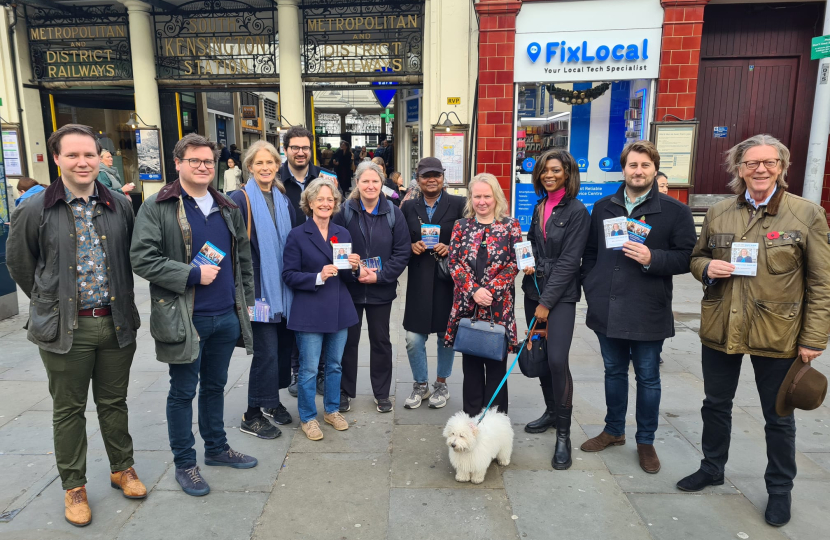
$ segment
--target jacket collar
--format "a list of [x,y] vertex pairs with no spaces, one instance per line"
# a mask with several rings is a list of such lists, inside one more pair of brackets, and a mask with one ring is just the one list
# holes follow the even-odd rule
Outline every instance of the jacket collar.
[[[776,191],[766,206],[766,214],[774,216],[777,215],[782,200],[783,200],[786,190],[779,185],[776,190]],[[748,205],[745,195],[746,189],[736,196],[736,207],[741,208]]]
[[[379,198],[377,205],[377,215],[384,215],[390,212],[389,205],[387,199],[383,193],[380,193]],[[344,203],[351,207],[355,212],[362,212],[363,208],[361,202],[359,198],[355,199],[349,199]]]
[[444,189],[441,195],[431,221],[429,219],[426,210],[426,204],[422,193],[414,200],[416,211],[423,223],[430,223],[437,224],[447,211],[450,204],[450,198],[448,192]]
[[[661,212],[661,208],[658,185],[655,181],[645,200],[639,206],[635,208],[635,213],[639,215],[645,215],[659,213]],[[613,195],[611,200],[616,204],[625,208],[625,200],[627,196],[625,192],[626,183],[623,182],[617,192]]]
[[333,250],[329,243],[335,234],[334,229],[338,227],[333,222],[329,222],[328,237],[325,241],[312,217],[310,217],[299,227],[302,227],[305,233],[310,237],[311,241],[328,259],[333,260]]
[[[280,180],[284,183],[291,181],[296,182],[289,168],[287,160],[281,166],[279,170],[279,176]],[[313,164],[309,164],[306,182],[310,182],[318,177],[321,168]]]
[[[159,191],[156,202],[164,202],[173,199],[181,199],[182,193],[180,178],[174,182],[166,185]],[[213,197],[220,209],[225,208],[234,209],[239,207],[227,197],[224,196],[211,186],[208,186],[208,191]]]
[[[66,202],[65,187],[61,176],[57,178],[45,191],[44,198],[44,208],[47,209],[55,205],[59,200]],[[115,200],[109,189],[95,179],[95,183],[99,199],[103,203],[106,208],[115,211]]]

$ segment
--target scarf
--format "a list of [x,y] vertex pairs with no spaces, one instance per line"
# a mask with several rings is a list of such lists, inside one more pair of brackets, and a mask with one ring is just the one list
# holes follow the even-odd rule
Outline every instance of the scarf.
[[261,293],[270,307],[270,311],[273,322],[279,322],[279,314],[287,320],[289,315],[293,298],[293,293],[289,287],[285,287],[282,281],[283,261],[283,253],[287,237],[291,229],[291,223],[288,208],[289,200],[276,187],[272,187],[276,219],[275,225],[264,197],[256,181],[249,181],[244,188],[250,199],[252,215],[257,232],[260,257],[260,273]]
[[117,169],[113,167],[110,167],[101,162],[99,164],[99,172],[104,172],[109,178],[112,185],[111,187],[113,190],[117,190],[123,187],[123,184],[120,179],[120,176]]

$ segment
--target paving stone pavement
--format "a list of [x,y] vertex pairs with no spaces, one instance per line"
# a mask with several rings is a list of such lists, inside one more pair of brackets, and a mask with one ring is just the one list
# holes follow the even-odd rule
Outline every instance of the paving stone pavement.
[[[663,469],[654,476],[640,470],[633,441],[635,392],[633,372],[627,421],[629,444],[597,453],[582,453],[577,446],[603,429],[605,410],[602,361],[596,336],[584,325],[585,305],[581,303],[570,357],[574,382],[573,467],[565,472],[550,469],[554,433],[526,434],[522,427],[544,410],[538,381],[525,378],[518,370],[510,377],[510,414],[516,434],[513,457],[507,468],[492,464],[483,484],[456,483],[441,432],[446,419],[460,408],[462,374],[459,358],[449,385],[451,397],[447,408],[407,410],[401,405],[414,382],[404,348],[403,297],[395,302],[392,320],[394,413],[382,415],[375,411],[368,374],[368,335],[363,329],[357,396],[347,417],[351,429],[339,433],[323,423],[324,440],[312,443],[297,428],[297,401],[284,390],[281,398],[295,420],[277,440],[264,441],[237,431],[246,403],[250,359],[239,350],[233,355],[226,389],[225,424],[232,447],[257,457],[260,465],[250,470],[201,467],[213,491],[204,498],[188,497],[176,484],[167,437],[165,404],[168,381],[165,365],[156,361],[148,328],[149,298],[146,281],[137,279],[136,298],[143,321],[129,387],[130,426],[136,449],[136,469],[151,493],[144,501],[127,500],[108,486],[108,464],[90,394],[87,411],[89,442],[87,486],[94,520],[86,529],[74,529],[63,520],[63,493],[54,463],[51,423],[52,405],[38,351],[25,337],[26,304],[21,293],[21,316],[0,322],[0,535],[4,539],[259,539],[542,539],[557,538],[670,539],[817,539],[830,525],[830,408],[796,412],[799,478],[795,482],[793,521],[779,530],[762,521],[766,502],[763,422],[749,362],[743,369],[733,415],[732,458],[726,469],[727,483],[698,494],[677,492],[675,481],[697,469],[700,456],[702,382],[698,339],[700,287],[688,274],[675,280],[676,337],[666,341],[663,352],[661,417],[655,441]],[[431,377],[435,376],[434,336],[427,345]],[[820,357],[815,366],[830,374],[830,357]],[[197,451],[202,462],[201,439],[197,436]],[[405,291],[406,275],[402,276],[399,293]],[[520,332],[526,327],[519,313]]]

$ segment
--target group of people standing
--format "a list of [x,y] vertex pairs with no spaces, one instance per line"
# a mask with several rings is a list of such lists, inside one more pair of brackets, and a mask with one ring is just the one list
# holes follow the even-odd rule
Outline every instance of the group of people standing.
[[[462,408],[475,416],[489,403],[508,413],[508,384],[496,391],[507,371],[507,354],[518,352],[521,341],[515,319],[516,244],[523,240],[519,222],[509,216],[505,195],[495,176],[482,172],[469,181],[467,198],[446,192],[442,162],[429,156],[417,164],[417,189],[398,206],[384,195],[385,169],[372,161],[362,161],[347,175],[353,189],[324,175],[311,161],[313,134],[295,126],[284,135],[285,164],[274,146],[262,140],[250,146],[240,161],[250,180],[226,196],[212,187],[219,149],[197,133],[184,136],[173,149],[178,179],[145,200],[136,218],[126,198],[98,182],[100,145],[90,127],[71,124],[54,131],[47,144],[62,175],[47,188],[24,201],[12,217],[8,246],[10,274],[31,299],[27,337],[39,347],[54,402],[55,455],[65,493],[66,520],[80,527],[92,521],[86,494],[86,438],[84,413],[90,381],[110,463],[112,484],[132,499],[147,496],[135,470],[125,401],[140,319],[134,301],[133,272],[150,282],[150,331],[159,361],[169,364],[167,423],[177,482],[188,495],[203,496],[211,491],[198,465],[191,419],[198,386],[198,420],[205,465],[245,469],[257,466],[257,459],[230,448],[224,428],[224,389],[234,348],[243,347],[252,357],[247,408],[241,415],[241,432],[273,440],[291,419],[278,390],[295,385],[302,432],[312,441],[324,438],[314,397],[323,394],[323,422],[338,432],[350,428],[345,416],[356,396],[359,344],[365,315],[370,343],[369,372],[377,412],[390,413],[393,360],[389,326],[399,277],[408,268],[403,328],[414,382],[403,408],[442,408],[448,403],[456,337],[462,317],[489,320],[504,327],[508,346],[498,360],[463,354]],[[793,415],[776,407],[776,393],[797,355],[806,363],[822,353],[830,324],[830,287],[819,273],[830,261],[829,232],[823,209],[785,192],[789,151],[770,136],[757,136],[735,147],[729,157],[736,197],[711,208],[697,244],[690,209],[664,193],[656,179],[661,159],[653,144],[641,140],[626,146],[620,157],[624,180],[617,193],[598,202],[590,214],[577,198],[580,182],[578,163],[566,150],[543,153],[531,175],[539,198],[527,237],[537,264],[522,276],[525,318],[547,325],[548,374],[539,378],[546,409],[542,417],[526,425],[528,433],[557,429],[551,467],[562,471],[572,465],[573,382],[568,363],[577,307],[583,289],[588,303],[587,324],[598,336],[605,368],[606,426],[580,447],[589,453],[624,444],[629,365],[633,363],[637,382],[636,439],[640,466],[650,474],[661,470],[654,444],[661,393],[659,365],[663,341],[673,335],[672,276],[692,271],[705,285],[701,327],[705,391],[701,470],[677,483],[679,488],[693,492],[721,482],[729,445],[730,413],[743,354],[751,354],[767,427],[769,523],[784,524],[789,518],[789,493],[795,473]],[[603,221],[625,215],[652,227],[646,243],[628,242],[620,249],[605,249]],[[762,248],[756,277],[733,277],[727,247],[736,238],[757,240]],[[438,369],[431,389],[425,343],[434,335]],[[202,245],[224,256],[206,265],[191,264]],[[439,228],[437,244],[427,247],[421,234],[423,225]],[[347,261],[335,261],[334,244],[352,244]]]

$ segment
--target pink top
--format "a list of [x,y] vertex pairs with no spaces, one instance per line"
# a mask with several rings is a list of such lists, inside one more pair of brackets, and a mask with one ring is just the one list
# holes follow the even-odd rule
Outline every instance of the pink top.
[[549,193],[544,208],[542,225],[543,235],[546,240],[546,224],[551,215],[553,210],[562,200],[565,194],[565,188],[564,187]]

